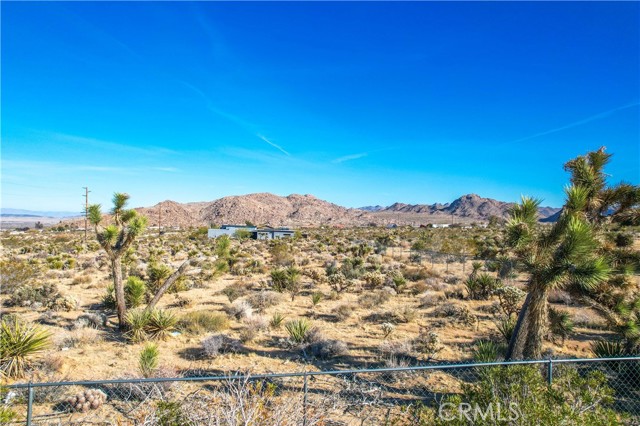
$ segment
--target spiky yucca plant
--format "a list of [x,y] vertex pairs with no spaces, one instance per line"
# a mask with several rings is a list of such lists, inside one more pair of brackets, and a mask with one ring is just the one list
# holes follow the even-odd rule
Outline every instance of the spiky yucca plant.
[[3,319],[0,325],[0,373],[9,377],[22,377],[30,356],[46,349],[50,346],[50,339],[51,333],[41,327],[34,325],[30,325],[19,320],[11,320]]
[[148,337],[147,332],[151,317],[151,312],[145,309],[134,309],[128,311],[125,317],[125,321],[128,328],[125,335],[129,340],[135,343],[145,341]]
[[125,294],[125,299],[127,307],[132,308],[138,307],[144,303],[147,290],[146,284],[140,278],[133,276],[128,277],[128,278],[124,288]]
[[174,330],[177,323],[177,318],[173,313],[160,309],[156,309],[151,312],[147,329],[148,333],[153,339],[166,340],[168,337],[170,332]]
[[304,319],[295,319],[297,320],[292,320],[285,323],[285,328],[287,331],[292,342],[300,344],[305,342],[311,329],[311,326],[310,322]]
[[279,329],[282,324],[285,318],[282,314],[281,314],[277,312],[275,313],[274,313],[270,321],[270,326],[275,329]]
[[157,369],[158,365],[159,351],[157,345],[154,343],[147,343],[144,347],[139,356],[139,369],[141,374],[146,378],[152,377],[153,372]]

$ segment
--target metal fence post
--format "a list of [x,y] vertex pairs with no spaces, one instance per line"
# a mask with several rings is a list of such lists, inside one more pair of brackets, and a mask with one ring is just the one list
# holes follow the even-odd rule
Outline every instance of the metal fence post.
[[308,377],[306,373],[306,371],[303,377],[304,378],[303,391],[303,426],[307,426],[307,405],[308,383]]
[[31,382],[29,382],[28,387],[28,400],[26,426],[31,426],[32,420],[32,413],[33,397],[34,389],[32,386]]
[[551,385],[552,385],[553,379],[553,362],[551,358],[549,358],[548,363],[548,384]]

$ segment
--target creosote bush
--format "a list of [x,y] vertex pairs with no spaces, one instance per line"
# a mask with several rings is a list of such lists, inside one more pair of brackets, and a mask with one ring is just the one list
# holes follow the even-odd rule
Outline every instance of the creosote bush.
[[228,317],[222,313],[214,313],[207,311],[196,311],[187,313],[180,318],[177,323],[177,328],[183,332],[195,335],[211,332],[218,332],[227,329],[229,325]]

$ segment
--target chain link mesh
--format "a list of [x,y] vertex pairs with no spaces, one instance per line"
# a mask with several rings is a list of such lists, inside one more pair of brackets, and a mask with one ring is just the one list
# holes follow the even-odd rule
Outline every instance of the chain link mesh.
[[[511,364],[494,363],[490,365],[475,364],[435,365],[419,368],[371,370],[282,375],[212,377],[194,377],[158,382],[123,381],[116,383],[97,382],[93,383],[32,384],[31,425],[234,425],[329,426],[412,424],[395,422],[412,407],[435,407],[446,398],[463,392],[466,387],[479,383],[491,371]],[[611,401],[596,401],[611,407],[626,424],[640,425],[640,358],[610,360],[564,360],[542,361],[531,364],[539,373],[546,386],[572,386],[571,380],[599,376],[607,380],[588,385],[605,387],[611,395]],[[5,401],[18,415],[11,423],[24,424],[28,421],[29,387],[9,386],[4,396]],[[590,409],[581,398],[570,401],[577,410]],[[578,375],[566,375],[569,369]],[[595,394],[600,390],[588,388]]]

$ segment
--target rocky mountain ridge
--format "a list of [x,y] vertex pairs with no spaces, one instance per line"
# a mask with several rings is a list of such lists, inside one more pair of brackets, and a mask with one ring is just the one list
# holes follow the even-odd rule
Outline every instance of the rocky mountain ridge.
[[[371,224],[384,225],[391,223],[413,225],[450,222],[452,218],[458,218],[458,222],[487,222],[491,216],[507,218],[509,209],[514,204],[481,197],[475,194],[464,195],[450,203],[442,204],[413,204],[395,203],[388,207],[374,206],[364,209],[347,208],[319,199],[312,195],[293,194],[286,196],[280,196],[269,193],[256,193],[252,194],[225,197],[209,202],[178,203],[170,200],[163,201],[153,206],[135,208],[138,212],[148,217],[150,226],[177,227],[205,226],[227,224],[242,224],[249,222],[258,225],[281,226],[359,226]],[[556,213],[559,209],[544,207],[541,211],[541,220]]]

